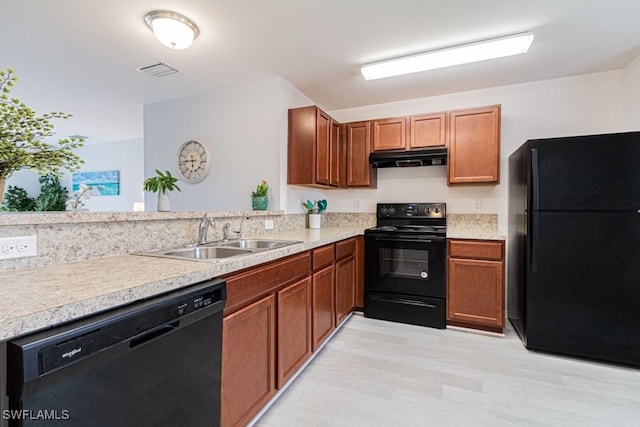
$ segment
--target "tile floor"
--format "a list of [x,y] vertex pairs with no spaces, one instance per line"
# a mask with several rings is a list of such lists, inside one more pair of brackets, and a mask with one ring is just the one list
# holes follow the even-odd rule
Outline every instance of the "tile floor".
[[526,351],[511,327],[507,328],[505,337],[483,335],[454,329],[440,330],[368,319],[356,313],[341,329],[293,383],[255,424],[260,427],[313,426],[502,426],[640,426],[640,370],[630,368]]

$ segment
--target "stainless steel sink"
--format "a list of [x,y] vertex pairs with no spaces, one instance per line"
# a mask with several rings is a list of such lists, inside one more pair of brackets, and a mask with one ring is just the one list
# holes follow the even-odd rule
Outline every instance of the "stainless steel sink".
[[224,242],[214,242],[201,245],[190,245],[181,247],[149,251],[136,254],[138,255],[185,259],[201,261],[213,261],[228,258],[230,257],[275,249],[299,243],[301,241],[274,240],[265,239],[243,239]]
[[273,240],[251,239],[241,239],[243,240],[232,241],[225,243],[220,243],[219,245],[224,247],[233,248],[242,248],[262,250],[274,249],[294,244],[300,242],[284,241]]
[[200,260],[215,259],[224,258],[254,252],[250,250],[234,248],[201,246],[186,249],[172,250],[161,253],[163,256],[184,258]]

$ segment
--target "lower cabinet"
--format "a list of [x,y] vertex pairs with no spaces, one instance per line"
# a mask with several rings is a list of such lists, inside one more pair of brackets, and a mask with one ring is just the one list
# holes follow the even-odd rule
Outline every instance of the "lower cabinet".
[[272,397],[276,392],[275,382],[276,296],[270,295],[224,318],[223,325],[221,396],[221,426],[246,425]]
[[221,426],[243,426],[250,422],[284,384],[289,380],[353,309],[355,304],[356,252],[356,238],[335,243],[226,276],[227,284],[227,304],[223,321],[221,412]]
[[504,327],[505,310],[504,295],[504,241],[463,240],[451,239],[448,242],[447,318],[447,323],[451,325],[468,327],[496,332],[502,332]]
[[336,293],[335,300],[336,314],[336,325],[339,325],[355,307],[356,264],[355,257],[356,244],[355,237],[336,243],[336,263],[335,267],[336,275],[335,285]]
[[314,273],[312,283],[312,324],[313,350],[314,352],[335,329],[335,307],[334,303],[335,299],[334,284],[334,266],[332,264],[323,269]]
[[312,353],[311,316],[311,278],[308,277],[277,292],[277,376],[276,385],[279,390],[286,382],[300,367]]

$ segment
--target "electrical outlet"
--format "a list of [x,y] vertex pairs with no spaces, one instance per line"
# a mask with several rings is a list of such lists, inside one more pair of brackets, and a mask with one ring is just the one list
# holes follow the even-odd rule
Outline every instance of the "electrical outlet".
[[354,200],[353,202],[353,206],[354,212],[359,212],[360,210],[360,200]]
[[480,199],[477,199],[473,200],[473,211],[476,212],[481,212],[482,210],[482,202]]
[[9,259],[36,256],[37,254],[37,240],[36,236],[22,236],[20,237],[12,237],[0,238],[0,259]]
[[272,230],[274,228],[274,224],[273,220],[265,220],[265,230]]

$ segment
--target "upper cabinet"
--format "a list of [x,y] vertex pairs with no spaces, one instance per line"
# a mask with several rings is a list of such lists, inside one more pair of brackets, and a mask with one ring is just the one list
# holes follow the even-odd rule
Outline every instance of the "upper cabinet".
[[500,134],[500,116],[501,110],[499,105],[450,112],[450,135],[448,159],[448,185],[459,184],[482,183],[499,184]]
[[447,114],[445,112],[404,117],[381,119],[373,121],[373,151],[402,150],[424,149],[425,148],[446,146],[446,120]]
[[401,117],[399,118],[392,118],[377,120],[373,121],[373,151],[396,150],[404,150],[406,146],[406,117]]
[[339,172],[331,169],[340,168],[339,127],[337,133],[334,122],[328,114],[315,106],[311,106],[289,110],[288,161],[288,184],[320,186],[339,186]]
[[370,121],[348,123],[345,124],[347,160],[346,173],[346,185],[349,187],[360,187],[375,188],[377,181],[377,169],[372,167],[369,161],[369,155],[371,151],[371,129],[372,125]]
[[443,112],[441,113],[436,113],[409,117],[409,136],[408,149],[418,149],[443,146],[447,145],[446,134],[446,122],[447,114]]
[[288,184],[330,188],[363,187],[375,187],[375,176],[372,172],[368,157],[371,149],[370,122],[366,122],[367,126],[356,124],[356,126],[342,125],[333,119],[326,113],[316,106],[289,109],[288,162]]

